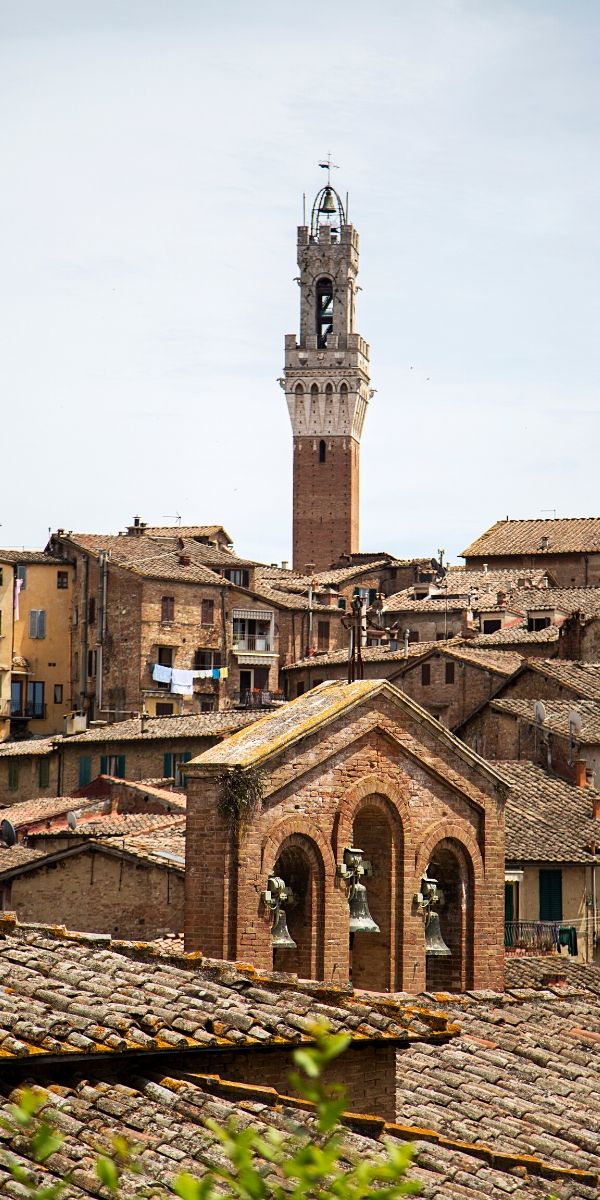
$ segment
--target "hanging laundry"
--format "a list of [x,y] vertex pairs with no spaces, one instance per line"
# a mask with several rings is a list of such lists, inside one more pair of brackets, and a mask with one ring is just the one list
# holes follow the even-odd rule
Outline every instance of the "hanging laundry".
[[158,663],[155,663],[153,667],[152,677],[155,682],[164,683],[171,683],[173,673],[171,668]]
[[213,669],[203,669],[205,670],[193,671],[192,673],[194,679],[213,679]]
[[218,668],[213,668],[212,673],[212,677],[215,681],[220,679],[220,669]]
[[228,677],[229,672],[227,667],[225,667],[220,669],[220,679],[225,681]]
[[193,695],[193,686],[194,672],[189,670],[172,669],[171,692],[180,695]]

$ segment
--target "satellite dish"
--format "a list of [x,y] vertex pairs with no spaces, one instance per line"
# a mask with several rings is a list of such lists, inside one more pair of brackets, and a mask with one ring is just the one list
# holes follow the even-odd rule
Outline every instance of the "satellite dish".
[[0,823],[0,839],[9,847],[13,846],[17,840],[17,835],[13,824],[7,819],[3,819]]
[[534,716],[537,725],[542,725],[546,719],[546,710],[542,701],[538,700],[534,704]]
[[571,711],[569,715],[569,731],[572,736],[576,736],[581,733],[583,726],[582,717],[575,711]]
[[68,811],[66,817],[67,823],[70,829],[74,831],[76,827],[77,821],[76,814],[72,811]]

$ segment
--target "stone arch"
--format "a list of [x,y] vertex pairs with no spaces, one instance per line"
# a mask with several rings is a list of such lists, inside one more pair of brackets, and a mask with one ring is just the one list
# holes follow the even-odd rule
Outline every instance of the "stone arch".
[[425,955],[425,987],[431,991],[464,991],[474,986],[474,929],[482,926],[481,911],[485,872],[476,842],[463,827],[457,827],[457,822],[442,822],[432,829],[422,845],[418,856],[419,870],[415,877],[415,892],[420,891],[420,883],[426,867],[430,865],[430,877],[436,878],[446,898],[439,911],[439,929],[442,939],[451,951],[450,957]]
[[301,813],[280,820],[272,829],[263,842],[261,850],[261,871],[263,875],[273,869],[279,849],[285,839],[295,834],[305,836],[315,843],[320,851],[324,866],[326,878],[334,878],[336,871],[336,863],[332,849],[319,829]]
[[346,794],[339,805],[334,831],[337,861],[341,862],[345,846],[354,846],[363,850],[364,856],[373,865],[373,875],[366,879],[367,895],[371,916],[379,927],[379,933],[354,933],[350,938],[352,980],[356,987],[380,991],[396,990],[401,987],[406,833],[404,826],[408,824],[408,804],[399,787],[391,781],[372,775],[359,780]]
[[275,875],[280,876],[292,891],[294,899],[285,910],[288,931],[295,944],[293,948],[273,948],[272,969],[295,973],[299,978],[324,979],[325,876],[325,866],[319,846],[313,838],[305,833],[292,833],[280,843],[272,869]]
[[297,399],[303,399],[304,395],[304,388],[303,383],[299,382],[295,386],[294,391]]

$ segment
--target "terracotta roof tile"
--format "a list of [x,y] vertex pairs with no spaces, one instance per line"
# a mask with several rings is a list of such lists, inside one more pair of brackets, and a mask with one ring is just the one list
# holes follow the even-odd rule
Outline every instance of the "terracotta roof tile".
[[530,519],[498,521],[472,543],[461,553],[461,557],[502,556],[514,554],[538,555],[545,552],[541,549],[542,538],[548,538],[547,554],[551,555],[564,553],[600,551],[600,517],[581,518]]
[[593,862],[595,858],[590,849],[592,842],[600,843],[600,821],[592,818],[593,799],[600,800],[600,793],[594,789],[577,787],[545,772],[542,768],[528,761],[504,762],[495,763],[496,769],[510,785],[505,811],[506,833],[506,861],[533,862]]
[[516,645],[525,647],[532,645],[558,642],[559,638],[559,625],[551,625],[537,631],[529,631],[525,624],[513,624],[489,634],[479,634],[469,639],[470,644],[475,647],[484,647],[511,646]]
[[224,710],[208,713],[179,716],[136,718],[91,728],[82,733],[71,735],[62,739],[63,744],[98,743],[135,740],[148,741],[158,739],[174,739],[184,737],[218,737],[226,735],[253,723],[256,719],[255,713],[238,710]]
[[[385,663],[389,662],[398,663],[406,660],[406,658],[421,657],[440,644],[436,642],[408,643],[408,656],[404,654],[404,649],[390,650],[389,646],[373,647],[363,647],[362,654],[364,662]],[[348,663],[348,649],[342,649],[303,658],[283,668],[287,672],[311,666],[316,672],[321,667]]]
[[44,756],[50,754],[54,750],[55,736],[48,737],[19,739],[12,739],[0,742],[0,757],[5,757],[37,755]]
[[579,699],[600,700],[600,663],[593,663],[555,659],[549,660],[532,659],[527,662],[528,669],[554,680],[562,687],[572,690]]
[[0,549],[0,562],[5,563],[57,566],[65,568],[69,566],[62,558],[37,550]]
[[[582,720],[582,732],[577,732],[575,740],[579,743],[597,745],[600,741],[600,702],[584,700],[544,700],[545,718],[542,728],[550,730],[564,737],[570,737],[569,719],[572,712],[576,712]],[[530,699],[506,698],[499,697],[489,702],[493,709],[533,723],[535,722],[534,701]]]

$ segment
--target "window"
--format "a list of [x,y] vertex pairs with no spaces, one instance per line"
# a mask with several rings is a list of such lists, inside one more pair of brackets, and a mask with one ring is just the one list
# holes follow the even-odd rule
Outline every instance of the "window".
[[299,697],[303,695],[305,691],[305,682],[298,682],[296,689],[296,696]]
[[415,643],[419,642],[420,638],[419,632],[416,630],[408,630],[408,643]]
[[562,920],[562,871],[555,869],[548,870],[540,869],[539,874],[539,919],[549,921]]
[[27,573],[27,567],[23,565],[17,565],[16,570],[16,578],[21,584],[20,590],[24,591],[26,587]]
[[184,764],[190,761],[192,756],[191,752],[176,752],[172,753],[165,753],[163,759],[163,778],[174,778],[176,787],[185,787],[185,774],[183,768]]
[[326,444],[325,440],[321,439],[319,443],[319,463],[326,463]]
[[68,589],[68,571],[64,570],[57,570],[57,589],[62,590]]
[[455,666],[454,662],[446,662],[445,667],[445,683],[448,685],[453,685],[455,681]]
[[96,602],[95,597],[90,597],[88,601],[88,624],[94,624],[96,620]]
[[502,623],[500,619],[484,619],[483,624],[483,633],[486,634],[492,633],[502,628]]
[[194,662],[194,670],[210,670],[220,668],[221,664],[221,653],[219,650],[207,649],[197,649],[195,653]]
[[10,791],[14,791],[18,790],[19,782],[19,765],[18,761],[9,762],[8,769],[8,788]]
[[102,755],[100,765],[100,775],[109,775],[118,778],[125,778],[125,755]]
[[[157,661],[160,666],[173,667],[173,647],[167,646],[157,646]],[[162,690],[170,690],[170,682],[156,682],[157,689]]]
[[97,649],[88,650],[87,661],[87,674],[89,678],[95,677],[97,673]]
[[317,348],[322,349],[327,348],[327,340],[333,329],[333,280],[323,277],[316,282],[316,320]]
[[35,719],[44,718],[45,714],[44,691],[44,682],[40,681],[29,681],[27,687],[27,715]]
[[214,624],[214,601],[211,599],[203,599],[201,602],[201,624],[205,626]]
[[41,788],[46,788],[49,786],[50,778],[50,765],[49,760],[45,758],[41,758],[38,763],[38,786]]
[[423,686],[429,686],[431,681],[431,669],[430,664],[422,664],[421,671],[421,682]]
[[45,638],[46,628],[46,611],[32,609],[29,613],[29,637],[32,639],[41,639]]
[[245,569],[227,569],[223,571],[223,576],[236,586],[247,588],[249,587],[249,570]]
[[550,626],[551,620],[549,616],[544,616],[540,617],[528,617],[527,627],[529,631],[538,631]]
[[80,788],[86,786],[91,780],[91,755],[84,755],[79,757],[78,766],[78,782]]
[[172,703],[162,702],[156,702],[156,716],[161,717],[172,716],[173,714],[174,707]]
[[55,684],[53,692],[55,704],[63,704],[63,684]]
[[173,596],[161,596],[161,623],[169,623],[174,621],[174,616],[175,600]]
[[317,627],[317,645],[319,651],[326,651],[329,649],[330,639],[330,622],[327,620],[319,620]]
[[205,713],[214,711],[215,707],[215,701],[213,696],[207,695],[200,695],[200,712]]

